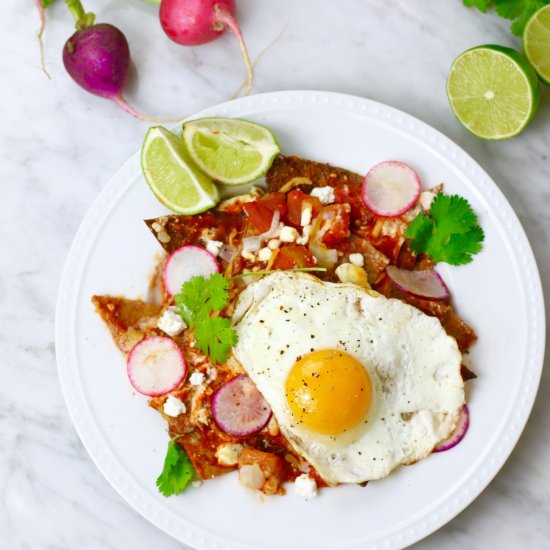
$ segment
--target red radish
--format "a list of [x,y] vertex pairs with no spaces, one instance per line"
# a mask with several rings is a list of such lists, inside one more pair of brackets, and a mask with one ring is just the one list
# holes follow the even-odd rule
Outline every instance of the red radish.
[[388,266],[385,271],[394,284],[403,291],[416,297],[434,300],[443,300],[448,298],[450,294],[448,289],[441,277],[435,270],[422,270],[412,271],[398,268],[394,266]]
[[235,0],[161,0],[159,16],[162,28],[169,38],[180,45],[193,46],[211,42],[218,38],[228,29],[235,33],[247,70],[247,82],[246,95],[251,92],[253,81],[253,69],[241,30],[235,18],[236,9]]
[[124,35],[118,28],[106,23],[94,24],[95,18],[94,14],[85,12],[79,0],[66,0],[67,5],[75,18],[77,31],[67,40],[63,50],[63,61],[65,68],[74,81],[87,91],[93,94],[110,100],[130,114],[142,120],[149,121],[160,121],[141,114],[128,104],[122,93],[128,77],[130,66],[130,53],[128,43]]
[[222,385],[212,396],[211,407],[214,420],[221,430],[231,435],[244,437],[260,431],[268,422],[271,416],[271,410],[268,404],[247,375],[241,375]]
[[466,404],[464,404],[461,410],[459,419],[456,427],[452,434],[448,438],[441,442],[434,448],[433,452],[442,452],[450,449],[456,446],[464,437],[469,427],[469,410]]
[[187,367],[182,350],[171,338],[160,336],[152,336],[142,340],[133,347],[128,357],[127,366],[128,377],[133,387],[140,393],[151,397],[163,395],[178,387],[187,372]]
[[214,256],[202,247],[191,245],[185,245],[172,253],[166,260],[163,271],[163,281],[166,291],[172,296],[180,292],[183,284],[195,276],[209,277],[211,274],[220,272],[220,265]]
[[361,191],[363,201],[368,208],[377,215],[384,217],[393,217],[401,215],[412,207],[417,201],[420,195],[421,187],[421,181],[419,175],[408,165],[399,161],[386,161],[373,166],[364,178]]

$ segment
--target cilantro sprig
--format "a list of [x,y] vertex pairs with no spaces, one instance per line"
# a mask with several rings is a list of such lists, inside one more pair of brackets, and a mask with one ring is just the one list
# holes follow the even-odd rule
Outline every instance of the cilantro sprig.
[[237,343],[237,335],[228,318],[221,317],[217,315],[228,305],[228,281],[222,274],[214,273],[207,279],[197,275],[182,285],[181,292],[174,297],[175,302],[179,309],[180,314],[187,325],[195,329],[195,337],[197,348],[204,353],[208,355],[213,363],[223,363],[228,359],[231,348]]
[[[182,285],[181,291],[173,297],[185,324],[195,329],[195,339],[197,348],[208,356],[213,363],[223,364],[228,358],[232,347],[236,344],[238,340],[236,331],[232,328],[230,319],[217,315],[228,305],[229,281],[239,278],[251,276],[263,276],[274,271],[258,271],[235,275],[229,280],[219,273],[212,274],[208,279],[201,276],[195,276]],[[307,267],[285,270],[290,272],[299,271],[326,271],[326,268]]]
[[476,215],[467,200],[457,195],[446,195],[440,192],[434,199],[430,208],[429,214],[420,213],[410,224],[405,235],[410,240],[409,245],[412,251],[418,253],[424,252],[436,262],[446,262],[452,265],[463,265],[472,261],[472,256],[481,250],[484,237],[484,232],[478,223]]
[[155,482],[160,493],[166,497],[178,494],[185,490],[194,476],[194,469],[187,455],[181,446],[172,440],[168,443],[168,447],[162,472]]
[[518,36],[522,34],[525,27],[531,16],[539,9],[545,5],[550,3],[550,0],[463,0],[464,5],[468,7],[477,7],[481,12],[486,13],[491,6],[494,5],[497,13],[502,17],[513,21],[511,28],[512,33]]

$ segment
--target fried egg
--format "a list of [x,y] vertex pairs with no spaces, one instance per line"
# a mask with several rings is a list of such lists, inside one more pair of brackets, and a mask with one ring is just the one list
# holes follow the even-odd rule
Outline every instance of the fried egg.
[[233,353],[270,405],[283,433],[295,450],[307,460],[328,484],[363,482],[383,478],[399,465],[413,463],[429,455],[437,444],[452,434],[464,401],[464,384],[460,374],[461,356],[455,340],[446,334],[438,319],[426,315],[410,305],[349,284],[327,283],[305,273],[275,272],[249,285],[239,296],[232,320],[239,338]]

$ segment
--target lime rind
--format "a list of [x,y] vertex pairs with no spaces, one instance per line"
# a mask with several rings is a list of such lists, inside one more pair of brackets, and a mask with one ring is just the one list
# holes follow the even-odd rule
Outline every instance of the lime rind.
[[203,171],[216,181],[228,185],[238,185],[253,182],[266,174],[280,150],[278,143],[272,131],[264,126],[246,120],[217,117],[211,117],[194,120],[184,123],[182,137],[193,160]]
[[524,30],[522,39],[524,52],[526,56],[535,69],[542,81],[547,84],[550,84],[550,5],[546,5],[533,14],[529,20]]
[[215,206],[219,201],[219,192],[213,181],[199,170],[194,164],[186,149],[182,140],[164,128],[160,127],[152,127],[146,134],[141,153],[141,164],[143,174],[151,190],[160,202],[175,213],[189,215],[201,213]]
[[528,124],[536,112],[540,95],[537,75],[526,59],[518,52],[509,48],[493,45],[485,45],[473,48],[464,52],[456,58],[451,67],[447,83],[447,92],[452,109],[460,122],[472,133],[481,139],[494,140],[502,140],[518,135]]

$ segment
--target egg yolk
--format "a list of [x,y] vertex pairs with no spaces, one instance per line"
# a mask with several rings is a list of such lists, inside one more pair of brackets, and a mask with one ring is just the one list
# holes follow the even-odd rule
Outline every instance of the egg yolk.
[[319,350],[304,356],[294,364],[286,381],[286,396],[290,409],[298,421],[311,430],[325,435],[337,435],[354,427],[363,420],[368,411],[372,396],[372,388],[369,376],[363,365],[350,355],[338,350]]

